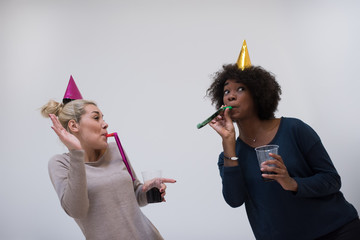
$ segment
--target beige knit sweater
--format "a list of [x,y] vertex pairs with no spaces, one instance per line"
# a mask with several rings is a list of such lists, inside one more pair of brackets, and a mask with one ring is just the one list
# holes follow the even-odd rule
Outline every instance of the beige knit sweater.
[[142,212],[139,207],[147,205],[146,195],[142,190],[142,185],[136,176],[134,171],[132,171],[136,179],[133,183],[119,152],[116,143],[109,143],[108,148],[103,156],[96,162],[88,163],[84,163],[84,151],[80,150],[74,150],[67,153],[56,155],[49,160],[49,174],[53,185],[57,193],[63,208],[68,215],[74,218],[77,223],[80,227],[87,240],[144,240],[163,239],[158,231],[154,226]]

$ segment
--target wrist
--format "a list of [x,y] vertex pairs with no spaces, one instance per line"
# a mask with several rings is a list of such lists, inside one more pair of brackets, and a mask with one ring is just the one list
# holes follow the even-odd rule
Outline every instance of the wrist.
[[236,137],[235,134],[230,134],[222,137],[224,143],[225,142],[235,142],[236,141]]
[[296,181],[292,178],[290,178],[290,181],[288,186],[287,189],[284,190],[286,190],[294,192],[297,192],[298,190],[298,185]]
[[223,157],[224,155],[224,159],[230,160],[233,161],[237,161],[238,159],[238,157],[234,155],[226,156],[224,153]]
[[293,185],[292,190],[293,192],[297,192],[298,190],[298,185],[296,181],[292,178],[292,183],[293,181],[292,187]]
[[235,149],[236,143],[235,139],[231,139],[233,140],[224,141],[223,139],[222,143],[224,151],[225,154],[226,152],[226,156],[234,155],[235,157]]

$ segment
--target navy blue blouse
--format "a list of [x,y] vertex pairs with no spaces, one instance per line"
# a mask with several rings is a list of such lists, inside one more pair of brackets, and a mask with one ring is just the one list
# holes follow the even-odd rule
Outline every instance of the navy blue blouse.
[[262,180],[260,169],[258,164],[255,150],[238,138],[236,144],[236,151],[238,158],[239,166],[233,167],[224,167],[223,153],[220,154],[218,164],[222,179],[224,200],[232,207],[238,207],[245,203],[248,218],[256,239],[303,240],[316,238],[331,232],[359,216],[356,209],[346,201],[340,190],[341,180],[319,137],[311,127],[298,119],[283,117],[276,135],[270,144],[279,145],[278,153],[282,158],[287,168],[289,174],[298,184],[298,192],[285,191],[276,181],[266,182]]

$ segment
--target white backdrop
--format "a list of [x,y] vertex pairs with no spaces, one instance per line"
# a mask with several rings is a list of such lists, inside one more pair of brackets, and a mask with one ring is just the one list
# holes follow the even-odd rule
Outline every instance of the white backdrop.
[[168,186],[166,203],[148,206],[142,209],[166,239],[254,239],[243,207],[233,209],[224,202],[221,192],[221,182],[217,167],[217,157],[221,150],[221,140],[209,126],[197,131],[196,125],[214,112],[209,99],[204,97],[213,73],[220,69],[223,64],[236,63],[243,39],[247,40],[251,60],[254,65],[260,65],[274,73],[282,87],[283,93],[277,116],[297,117],[311,125],[321,137],[342,179],[342,190],[348,200],[360,211],[359,174],[359,157],[356,151],[360,142],[359,114],[360,86],[358,74],[360,30],[359,2],[353,1],[198,1],[194,0],[110,1],[11,1],[1,0],[0,5],[0,78],[1,130],[0,205],[0,240],[84,239],[76,224],[61,208],[48,176],[47,161],[53,154],[67,151],[50,128],[50,120],[40,117],[39,108],[51,98],[61,101],[71,73],[84,98],[96,101],[104,114],[110,131],[117,131],[138,175],[144,170],[162,168],[165,176],[177,179],[178,183]]

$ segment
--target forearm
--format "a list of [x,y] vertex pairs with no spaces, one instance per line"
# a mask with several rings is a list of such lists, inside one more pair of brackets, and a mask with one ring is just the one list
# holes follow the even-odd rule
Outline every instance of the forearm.
[[[240,206],[244,203],[246,196],[246,189],[242,172],[240,166],[233,166],[229,167],[225,166],[224,157],[223,159],[223,154],[220,154],[218,164],[220,175],[222,179],[222,190],[223,196],[226,202],[232,207],[236,207]],[[237,160],[232,162],[238,162]]]
[[143,184],[140,183],[138,179],[137,178],[134,182],[134,189],[136,198],[138,203],[140,207],[146,206],[148,204],[146,196],[146,192],[145,192],[142,190]]
[[136,198],[137,201],[140,207],[146,206],[148,204],[146,196],[146,191],[145,193],[142,189],[143,185],[139,180],[133,168],[132,167],[131,163],[129,160],[128,156],[126,156],[132,173],[135,179],[133,182],[134,191]]
[[246,197],[246,191],[242,175],[241,170],[239,166],[235,167],[225,167],[221,170],[223,171],[222,178],[222,182],[223,188],[222,190],[223,196],[226,202],[232,207],[237,207],[241,206],[244,202]]
[[317,197],[321,197],[336,193],[340,190],[341,185],[341,181],[339,175],[332,173],[328,173],[324,174],[315,174],[314,176],[310,177],[302,178],[298,177],[294,178],[295,180],[298,184],[297,196],[300,197],[310,198]]
[[75,218],[81,218],[86,216],[89,206],[89,201],[88,196],[86,176],[84,160],[85,155],[83,151],[75,150],[70,151],[70,164],[67,166],[61,162],[57,161],[49,167],[50,175],[52,181],[61,203],[61,205],[68,215]]
[[[222,141],[224,156],[229,157],[237,157],[236,154],[235,148],[236,144],[235,138],[233,136],[232,138],[226,139],[223,138],[223,141]],[[226,158],[224,158],[224,166],[229,167],[239,166],[238,165],[238,161],[231,160]]]
[[321,197],[333,194],[339,191],[341,186],[341,179],[324,147],[320,141],[316,143],[306,155],[306,161],[310,164],[313,174],[305,177],[293,177],[298,184],[298,196],[305,197]]

